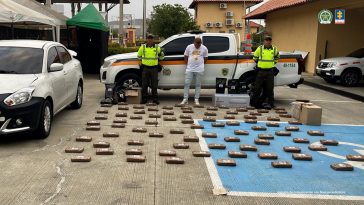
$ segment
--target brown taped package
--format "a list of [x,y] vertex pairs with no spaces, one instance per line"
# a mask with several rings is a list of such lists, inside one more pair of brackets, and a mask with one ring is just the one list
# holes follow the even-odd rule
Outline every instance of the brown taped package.
[[222,166],[236,166],[236,164],[235,160],[231,159],[217,159],[217,165]]
[[288,161],[274,161],[276,162],[271,162],[272,167],[277,168],[292,168],[292,164]]
[[192,152],[193,156],[198,157],[210,157],[211,155],[211,153],[207,151],[194,151]]
[[278,158],[277,154],[273,153],[259,153],[258,156],[260,159],[277,159]]
[[229,142],[240,142],[240,138],[236,137],[226,137],[225,136],[224,141]]
[[183,140],[185,141],[183,142],[199,142],[199,138],[196,136],[184,136]]
[[143,146],[144,145],[144,141],[142,140],[130,140],[126,143],[129,145]]
[[160,150],[159,152],[159,156],[176,156],[176,151],[172,150]]
[[352,165],[345,163],[338,163],[336,164],[331,164],[330,167],[336,171],[353,171],[353,169],[354,169]]
[[119,133],[113,132],[106,132],[108,133],[103,133],[103,137],[110,137],[108,138],[115,137],[119,137]]
[[71,157],[71,162],[89,162],[91,161],[91,157],[90,156],[86,156],[80,155],[79,156],[75,156]]
[[253,145],[243,145],[245,144],[239,146],[239,147],[241,151],[257,151],[257,147]]
[[273,140],[274,138],[275,137],[271,134],[258,134],[258,138],[260,139]]
[[110,143],[108,142],[102,141],[100,141],[93,144],[94,149],[95,148],[109,148],[110,147]]
[[183,143],[174,143],[173,146],[175,149],[188,149],[189,148],[189,144]]
[[283,150],[286,152],[295,153],[300,153],[301,152],[301,148],[292,146],[286,146],[284,148],[283,146]]
[[232,158],[247,158],[247,154],[245,152],[241,151],[228,151],[228,156]]
[[74,147],[67,147],[69,148],[65,148],[65,153],[82,153],[84,150],[84,148]]
[[270,145],[270,141],[265,139],[255,139],[254,142],[255,144],[260,145]]
[[226,147],[226,145],[225,144],[211,143],[212,144],[208,144],[208,148],[213,149],[225,149]]

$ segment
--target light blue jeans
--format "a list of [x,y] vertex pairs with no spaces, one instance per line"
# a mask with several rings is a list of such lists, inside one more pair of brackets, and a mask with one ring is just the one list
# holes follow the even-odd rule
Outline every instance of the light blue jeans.
[[201,85],[201,79],[203,75],[203,72],[186,72],[185,75],[184,92],[184,99],[188,99],[189,97],[189,92],[190,86],[192,82],[193,79],[195,79],[195,99],[199,99],[200,95]]

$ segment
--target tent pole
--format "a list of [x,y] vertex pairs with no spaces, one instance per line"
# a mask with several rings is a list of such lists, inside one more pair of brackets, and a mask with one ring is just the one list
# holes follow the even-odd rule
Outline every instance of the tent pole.
[[53,41],[57,41],[56,40],[55,27],[52,26],[52,33]]

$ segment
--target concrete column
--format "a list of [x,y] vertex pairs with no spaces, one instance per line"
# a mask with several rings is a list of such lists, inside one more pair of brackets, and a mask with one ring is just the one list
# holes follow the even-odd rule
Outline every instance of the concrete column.
[[75,14],[75,4],[73,3],[71,3],[71,10],[72,18]]
[[146,26],[146,0],[143,0],[143,38],[146,39],[146,31],[147,33],[146,29],[147,31]]
[[51,7],[52,2],[50,1],[52,0],[46,0],[45,5],[45,6],[50,7]]
[[123,7],[123,0],[120,0],[119,13],[119,44],[122,45],[123,45],[124,34],[123,21],[123,14],[124,16]]

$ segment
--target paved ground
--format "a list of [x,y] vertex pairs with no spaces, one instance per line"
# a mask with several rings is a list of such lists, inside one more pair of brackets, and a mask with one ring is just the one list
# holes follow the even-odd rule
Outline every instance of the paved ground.
[[304,73],[303,76],[305,80],[305,82],[313,83],[323,87],[324,90],[324,87],[332,88],[337,90],[342,91],[356,95],[363,97],[364,97],[364,82],[362,81],[358,86],[354,87],[347,87],[343,86],[339,83],[328,83],[320,77],[318,76],[314,76],[311,74]]
[[[141,126],[145,127],[144,122],[148,116],[143,116],[143,120],[128,120],[126,128],[116,129],[110,127],[113,118],[117,110],[117,106],[110,108],[109,119],[102,122],[102,130],[95,132],[85,131],[85,123],[94,118],[104,93],[104,88],[98,81],[96,76],[89,76],[85,83],[85,99],[83,107],[79,110],[65,110],[55,117],[51,136],[45,140],[32,140],[27,136],[4,138],[0,140],[0,204],[129,204],[144,205],[155,204],[159,205],[184,204],[314,204],[362,204],[362,202],[352,201],[320,200],[276,198],[248,197],[216,196],[212,194],[212,184],[204,159],[192,157],[191,151],[200,149],[198,143],[190,143],[190,149],[178,151],[178,155],[187,160],[185,165],[168,165],[158,155],[159,149],[172,149],[172,142],[182,142],[182,135],[168,135],[170,128],[184,128],[186,135],[194,135],[194,131],[179,122],[164,122],[160,119],[161,127],[147,127],[149,132],[156,130],[165,134],[164,138],[157,139],[147,137],[147,134],[136,134],[131,132],[133,127]],[[276,89],[277,105],[289,108],[289,103],[297,99],[308,99],[323,107],[323,123],[358,124],[364,124],[364,108],[363,103],[306,86],[302,86],[296,90],[282,87]],[[127,146],[125,142],[129,139],[141,139],[145,140],[145,145],[141,147],[147,159],[146,163],[137,164],[126,162],[125,150]],[[112,156],[96,156],[92,143],[75,142],[75,138],[81,135],[88,135],[93,137],[93,141],[104,140],[109,142],[116,153]],[[76,146],[85,148],[84,154],[91,155],[93,160],[89,163],[71,163],[70,159],[73,154],[64,154],[64,147]],[[181,100],[182,90],[172,90],[170,91],[160,91],[162,105],[173,105]],[[120,133],[120,138],[108,139],[102,138],[102,132],[115,131]],[[202,104],[211,105],[209,96],[214,91],[203,90]],[[195,109],[194,118],[202,118],[205,109]],[[180,109],[174,108],[175,116],[179,117]],[[222,118],[226,111],[219,111],[218,118]],[[128,113],[129,117],[134,109],[130,109]]]

